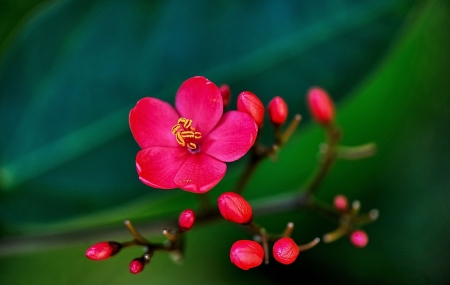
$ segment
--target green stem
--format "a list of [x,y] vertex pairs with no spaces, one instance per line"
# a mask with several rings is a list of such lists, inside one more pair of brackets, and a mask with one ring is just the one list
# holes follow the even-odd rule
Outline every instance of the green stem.
[[376,150],[376,144],[374,143],[368,143],[363,145],[350,147],[346,146],[339,146],[337,154],[339,158],[343,159],[352,160],[356,160],[366,158],[371,156],[375,154]]
[[326,144],[324,148],[321,160],[316,170],[313,174],[309,182],[305,188],[305,192],[308,197],[312,196],[316,192],[320,185],[323,181],[330,170],[335,161],[337,157],[337,146],[339,142],[341,134],[340,130],[334,125],[325,126]]

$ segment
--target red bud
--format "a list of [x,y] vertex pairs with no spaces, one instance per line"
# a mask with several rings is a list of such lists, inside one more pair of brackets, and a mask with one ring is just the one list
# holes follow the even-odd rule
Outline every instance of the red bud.
[[336,195],[333,201],[334,208],[338,211],[341,212],[346,212],[348,209],[348,202],[347,198],[343,195]]
[[92,260],[104,260],[114,255],[119,252],[122,246],[118,243],[114,241],[111,241],[107,242],[100,242],[95,244],[87,249],[86,254],[85,252],[86,257]]
[[332,100],[329,96],[327,92],[323,89],[319,87],[312,87],[308,92],[307,98],[310,111],[315,120],[320,124],[329,124],[334,118],[334,105]]
[[129,269],[132,274],[137,274],[143,271],[145,265],[143,260],[141,259],[143,258],[137,258],[133,260],[132,260],[130,264]]
[[220,92],[222,96],[223,102],[223,106],[224,108],[228,107],[228,106],[230,102],[231,96],[231,91],[228,85],[224,84],[219,87]]
[[282,125],[285,121],[287,117],[288,113],[288,108],[286,103],[281,97],[277,96],[271,100],[268,106],[268,110],[270,119],[273,124],[278,125]]
[[252,209],[249,203],[240,195],[233,192],[225,192],[219,196],[218,200],[218,204],[219,210],[221,214],[226,220],[237,223],[241,224],[245,224],[251,221],[252,215]]
[[237,104],[237,109],[242,112],[244,112],[250,115],[255,121],[258,126],[261,127],[263,123],[264,117],[264,107],[261,101],[254,93],[247,91],[243,91],[238,95]]
[[357,231],[353,231],[350,236],[350,242],[356,247],[361,248],[365,247],[368,243],[368,236],[366,232],[362,230],[355,230]]
[[230,252],[230,256],[231,262],[241,269],[246,270],[259,266],[262,263],[264,255],[264,251],[261,245],[255,241],[249,240],[239,240],[232,245]]
[[196,218],[195,213],[193,210],[189,209],[182,211],[179,217],[179,227],[181,231],[187,231],[191,229],[194,223]]
[[287,265],[293,263],[296,259],[300,252],[298,245],[297,245],[293,239],[285,237],[278,240],[274,243],[273,250],[273,255],[276,260],[281,263]]

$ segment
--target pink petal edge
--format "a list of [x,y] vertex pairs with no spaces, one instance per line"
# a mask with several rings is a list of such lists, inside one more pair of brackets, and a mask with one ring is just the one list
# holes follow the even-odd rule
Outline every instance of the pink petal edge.
[[204,193],[212,189],[216,185],[217,185],[224,176],[227,168],[225,163],[205,154],[199,152],[195,154],[190,155],[188,159],[183,164],[178,171],[174,179],[175,184],[180,188],[186,191],[201,194],[199,193]]
[[213,83],[204,77],[197,76],[189,79],[183,82],[176,95],[175,104],[176,108],[182,117],[192,120],[192,126],[204,136],[206,136],[216,125],[219,121],[223,113],[223,100],[219,88]]
[[141,148],[168,146],[176,147],[178,144],[171,132],[172,127],[176,124],[180,116],[176,110],[169,104],[156,98],[146,97],[138,101],[135,107],[130,111],[129,120],[131,131],[135,139]]
[[138,152],[136,159],[136,167],[140,180],[145,184],[154,188],[167,189],[178,188],[174,181],[175,176],[180,168],[190,155],[186,148],[180,147],[152,147],[150,148],[144,149]]
[[255,142],[258,131],[258,127],[257,125],[251,116],[245,113],[237,111],[230,111],[225,113],[215,129],[206,137],[204,139],[201,146],[201,151],[222,161],[229,162],[237,160],[246,154]]

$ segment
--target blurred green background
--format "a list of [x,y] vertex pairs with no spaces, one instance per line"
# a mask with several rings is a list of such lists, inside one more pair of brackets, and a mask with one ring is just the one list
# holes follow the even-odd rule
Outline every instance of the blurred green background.
[[[450,280],[450,165],[450,2],[442,0],[427,1],[397,0],[214,1],[74,0],[53,1],[1,0],[0,8],[0,284],[197,284],[286,284],[291,278],[299,282],[345,284],[447,284]],[[241,271],[229,262],[229,248],[234,241],[248,237],[241,229],[223,221],[196,227],[188,234],[186,258],[184,265],[174,265],[165,253],[157,253],[148,267],[138,276],[128,273],[128,262],[141,254],[139,249],[127,250],[112,259],[97,263],[84,258],[85,248],[100,240],[127,240],[130,236],[122,225],[123,219],[130,218],[155,241],[162,238],[153,233],[164,226],[155,221],[175,217],[183,208],[195,206],[195,195],[178,190],[168,191],[155,190],[140,183],[135,172],[134,159],[139,149],[128,128],[128,111],[143,96],[157,97],[173,103],[175,92],[184,79],[202,74],[217,84],[229,83],[235,97],[242,90],[252,90],[267,104],[277,94],[288,102],[291,117],[298,112],[304,117],[298,132],[281,152],[279,162],[264,161],[244,194],[252,201],[290,192],[299,187],[314,169],[322,133],[310,120],[305,105],[305,91],[314,84],[326,88],[338,104],[338,121],[344,131],[343,144],[356,145],[374,141],[379,149],[375,157],[359,161],[338,161],[317,194],[318,198],[328,203],[339,192],[361,201],[363,212],[377,207],[381,214],[378,221],[365,228],[371,239],[366,249],[354,249],[345,238],[301,254],[295,264],[286,267],[275,262],[249,271]],[[298,243],[305,243],[334,229],[335,225],[322,217],[304,212],[289,212],[259,216],[255,220],[271,231],[281,231],[289,220],[295,223],[294,237]],[[230,164],[226,178],[211,192],[213,197],[230,188],[243,167],[242,161]],[[270,143],[271,125],[266,121],[263,140]]]

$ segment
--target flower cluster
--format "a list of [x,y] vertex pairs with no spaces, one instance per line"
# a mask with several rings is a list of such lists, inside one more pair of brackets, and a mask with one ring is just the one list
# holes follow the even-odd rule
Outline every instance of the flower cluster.
[[[258,96],[251,91],[242,91],[237,97],[237,110],[226,111],[231,101],[231,91],[228,85],[217,86],[204,77],[195,76],[182,83],[176,94],[175,107],[157,98],[147,97],[139,100],[128,116],[132,134],[141,149],[136,155],[136,169],[140,180],[146,185],[161,189],[179,188],[185,191],[199,194],[200,214],[196,214],[192,208],[181,211],[175,229],[165,228],[162,232],[166,239],[163,243],[153,243],[143,237],[127,219],[125,225],[134,238],[130,241],[121,243],[113,241],[95,243],[86,252],[86,256],[93,260],[105,260],[117,254],[121,249],[132,246],[144,247],[144,253],[130,262],[129,271],[134,274],[140,273],[150,261],[155,251],[167,251],[175,261],[181,260],[184,253],[184,236],[193,226],[197,219],[204,220],[220,215],[226,220],[244,226],[252,235],[253,239],[244,239],[234,242],[230,249],[230,261],[240,269],[247,270],[269,262],[271,252],[274,259],[281,264],[288,265],[296,261],[300,253],[317,245],[321,241],[317,237],[307,244],[299,245],[291,236],[295,224],[289,222],[283,232],[278,234],[270,233],[263,227],[255,223],[254,211],[251,205],[242,195],[251,175],[264,158],[276,159],[279,150],[284,146],[300,122],[301,116],[296,114],[288,125],[284,128],[288,115],[288,106],[282,97],[276,96],[268,104],[266,109]],[[321,149],[318,169],[296,195],[286,200],[284,204],[292,209],[313,209],[335,219],[338,225],[335,231],[325,234],[322,239],[326,244],[346,235],[353,246],[362,248],[368,245],[368,235],[360,227],[377,219],[378,210],[360,215],[360,201],[349,202],[345,195],[336,195],[330,207],[318,202],[313,196],[337,159],[360,159],[374,154],[374,144],[355,147],[340,146],[341,130],[336,124],[334,103],[328,93],[320,87],[313,87],[306,93],[306,100],[313,119],[324,130],[326,140]],[[227,167],[226,163],[235,161],[243,157],[249,151],[248,165],[233,189],[218,195],[217,210],[213,209],[206,193],[215,187],[225,175]],[[258,135],[263,127],[266,111],[274,132],[274,143],[268,147],[258,141]]]

